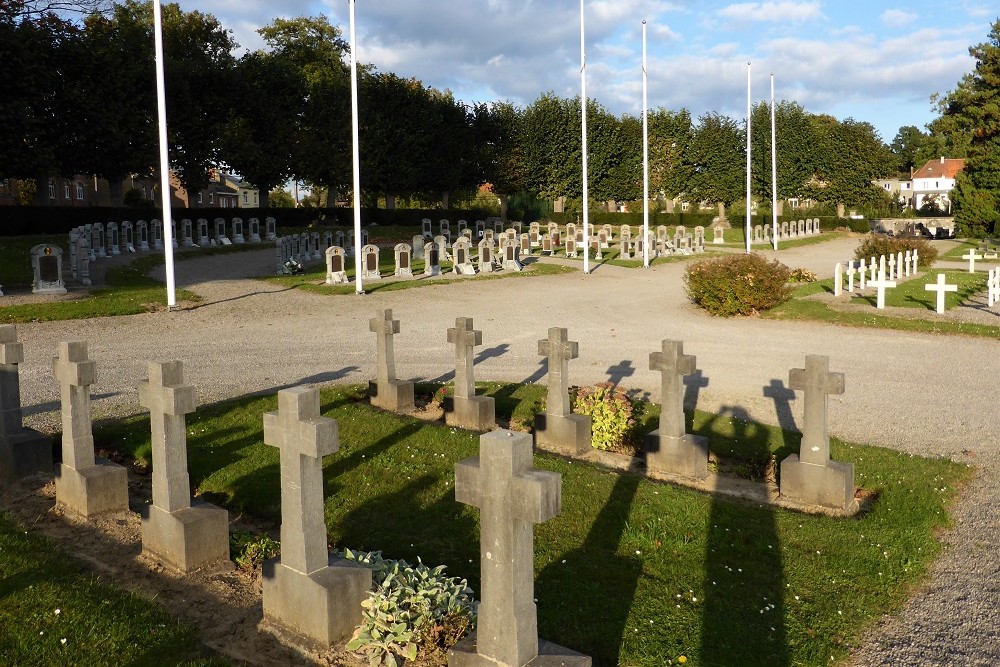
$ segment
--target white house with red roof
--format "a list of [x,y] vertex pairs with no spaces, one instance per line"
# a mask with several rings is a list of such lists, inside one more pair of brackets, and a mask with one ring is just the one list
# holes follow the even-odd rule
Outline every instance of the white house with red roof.
[[937,202],[942,211],[951,213],[950,191],[954,188],[956,175],[964,168],[965,158],[954,159],[941,157],[930,161],[912,173],[912,195],[914,208],[919,211],[924,204],[930,202]]

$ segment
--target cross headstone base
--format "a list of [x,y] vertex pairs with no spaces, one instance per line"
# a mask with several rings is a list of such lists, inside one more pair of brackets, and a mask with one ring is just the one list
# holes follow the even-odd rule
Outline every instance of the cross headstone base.
[[592,450],[592,424],[590,416],[581,414],[551,415],[542,413],[535,415],[535,443],[538,448],[566,456],[578,456]]
[[53,467],[52,438],[30,428],[23,428],[21,432],[8,435],[0,435],[0,481],[9,481],[39,472],[52,473]]
[[495,417],[495,403],[494,398],[486,396],[456,397],[451,400],[452,409],[445,412],[446,425],[477,431],[488,431],[496,428]]
[[[583,655],[566,648],[539,638],[538,643],[538,655],[522,667],[589,667],[593,664],[591,657]],[[448,667],[498,667],[498,663],[477,653],[476,633],[474,632],[450,649],[448,655]]]
[[857,505],[854,495],[854,471],[853,464],[834,461],[829,461],[825,465],[811,464],[800,461],[798,454],[791,454],[782,461],[780,469],[780,496],[802,503],[827,507],[840,510],[856,509]]
[[385,382],[369,381],[369,394],[372,405],[392,412],[411,412],[415,409],[414,402],[414,387],[412,382],[399,380],[392,380]]
[[279,557],[263,563],[262,599],[264,619],[261,628],[282,638],[287,635],[295,643],[317,643],[326,647],[350,636],[362,620],[362,603],[368,596],[372,586],[372,571],[353,562],[330,556],[329,565],[307,575],[282,564]]
[[689,434],[678,436],[662,436],[659,429],[645,435],[646,461],[648,469],[677,475],[693,479],[703,479],[708,476],[708,441],[706,437]]
[[79,470],[65,464],[60,464],[56,473],[56,496],[58,505],[88,518],[105,513],[123,511],[128,509],[127,471],[124,467],[102,458],[98,457],[95,464]]
[[171,512],[155,506],[148,506],[143,509],[142,523],[142,551],[157,560],[185,573],[216,563],[229,564],[229,524],[227,511],[208,503],[197,503],[190,507]]

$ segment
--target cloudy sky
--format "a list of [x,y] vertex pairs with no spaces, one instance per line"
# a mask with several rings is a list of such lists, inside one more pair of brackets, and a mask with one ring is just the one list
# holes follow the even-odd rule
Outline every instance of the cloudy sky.
[[[984,41],[1000,12],[991,1],[971,0],[886,2],[850,0],[747,2],[636,0],[585,0],[587,94],[615,113],[641,113],[641,20],[647,20],[648,96],[650,107],[687,108],[695,115],[714,110],[738,118],[745,117],[747,62],[752,62],[752,96],[755,101],[769,99],[769,73],[774,72],[777,99],[795,100],[809,111],[871,122],[888,143],[902,124],[922,126],[934,117],[929,101],[930,94],[950,90],[973,65],[967,47]],[[506,100],[525,106],[547,90],[568,98],[580,92],[580,3],[576,0],[357,0],[356,13],[359,60],[402,76],[415,77],[434,87],[451,89],[456,98],[468,102]],[[263,47],[254,30],[275,18],[325,14],[348,34],[348,0],[179,0],[182,8],[215,14],[245,49]]]

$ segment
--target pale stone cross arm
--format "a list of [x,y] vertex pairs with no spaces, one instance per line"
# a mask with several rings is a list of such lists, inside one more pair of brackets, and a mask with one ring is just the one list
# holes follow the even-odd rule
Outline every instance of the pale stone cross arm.
[[153,504],[170,513],[190,506],[190,487],[187,462],[185,415],[194,412],[197,406],[197,392],[194,386],[183,384],[183,366],[181,361],[150,362],[148,368],[149,379],[139,383],[139,403],[150,411],[153,466]]
[[568,390],[568,361],[577,358],[579,354],[578,342],[568,340],[568,332],[566,328],[552,327],[548,333],[548,339],[538,340],[538,354],[547,358],[549,381],[546,410],[548,415],[565,415],[570,413],[570,408]]
[[63,439],[63,462],[73,468],[78,470],[95,464],[90,406],[90,387],[96,380],[96,362],[88,359],[87,341],[64,341],[59,344],[59,356],[53,360],[53,373],[61,388]]
[[458,317],[454,328],[448,328],[447,333],[447,341],[455,345],[456,374],[455,381],[455,396],[461,398],[469,398],[475,394],[473,374],[474,355],[473,348],[482,344],[482,331],[474,329],[473,318]]
[[370,331],[377,334],[377,381],[382,382],[395,380],[393,336],[400,332],[400,321],[392,319],[392,309],[385,309],[382,313],[373,318],[369,322]]
[[807,355],[805,368],[791,369],[789,373],[789,388],[804,391],[804,425],[800,458],[803,462],[824,465],[829,461],[829,440],[827,426],[827,396],[844,394],[845,388],[845,375],[839,372],[829,372],[829,357],[822,355]]
[[661,436],[680,436],[684,434],[683,389],[682,391],[683,376],[693,374],[696,369],[696,356],[683,353],[683,341],[663,340],[661,344],[661,351],[649,354],[649,370],[661,371],[661,405],[660,428]]

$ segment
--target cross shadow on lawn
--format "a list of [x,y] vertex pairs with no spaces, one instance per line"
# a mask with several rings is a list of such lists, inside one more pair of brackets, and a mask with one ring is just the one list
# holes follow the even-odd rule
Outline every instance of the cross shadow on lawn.
[[[702,626],[698,665],[721,667],[735,664],[786,667],[791,661],[784,624],[785,606],[783,599],[785,584],[783,565],[774,512],[769,506],[761,507],[715,494],[712,499],[707,528]],[[741,458],[763,461],[770,460],[767,431],[753,423],[743,408],[725,407],[721,411],[732,417],[735,432],[733,440]],[[717,414],[712,421],[723,417]]]
[[538,600],[539,633],[542,637],[591,656],[595,665],[618,665],[625,631],[639,579],[642,575],[642,561],[637,557],[621,554],[620,545],[641,480],[638,476],[623,474],[618,476],[604,505],[596,516],[584,541],[579,547],[554,558],[536,577],[535,596]]

